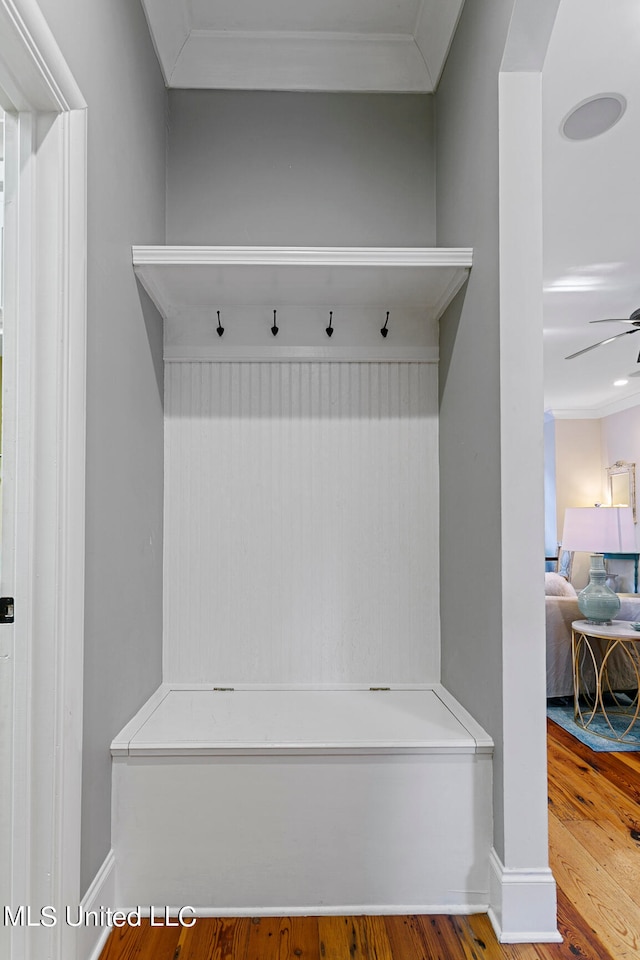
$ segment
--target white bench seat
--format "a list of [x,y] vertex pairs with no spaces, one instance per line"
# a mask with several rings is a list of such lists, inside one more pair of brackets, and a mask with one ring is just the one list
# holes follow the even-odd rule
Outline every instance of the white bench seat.
[[290,690],[239,688],[233,691],[208,688],[177,689],[164,685],[112,743],[112,756],[200,756],[236,753],[250,754],[363,752],[464,753],[492,752],[492,741],[441,688],[404,689]]
[[123,907],[146,904],[196,907],[201,914],[471,912],[485,909],[488,899],[488,867],[491,838],[491,739],[440,685],[388,690],[350,689],[255,689],[174,688],[164,684],[113,741],[114,783],[113,832],[118,904]]

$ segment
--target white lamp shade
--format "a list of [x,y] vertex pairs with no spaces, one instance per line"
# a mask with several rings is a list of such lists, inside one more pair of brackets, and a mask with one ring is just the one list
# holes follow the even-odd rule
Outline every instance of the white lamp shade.
[[635,553],[637,550],[632,507],[594,507],[590,508],[566,508],[562,540],[562,550],[604,553]]

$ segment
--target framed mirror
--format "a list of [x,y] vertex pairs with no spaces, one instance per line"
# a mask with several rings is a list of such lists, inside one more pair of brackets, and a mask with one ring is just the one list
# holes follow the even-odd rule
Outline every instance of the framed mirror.
[[637,521],[636,510],[635,477],[635,463],[618,461],[611,466],[607,468],[608,490],[611,506],[632,506],[634,524]]

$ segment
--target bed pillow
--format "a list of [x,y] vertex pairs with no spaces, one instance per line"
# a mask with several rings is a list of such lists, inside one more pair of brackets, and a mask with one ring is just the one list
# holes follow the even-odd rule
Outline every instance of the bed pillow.
[[552,572],[547,572],[545,575],[545,594],[549,596],[577,597],[576,591],[572,584],[559,574]]

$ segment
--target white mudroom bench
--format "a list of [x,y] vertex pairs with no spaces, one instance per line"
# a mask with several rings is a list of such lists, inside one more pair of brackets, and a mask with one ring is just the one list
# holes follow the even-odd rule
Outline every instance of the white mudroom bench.
[[118,904],[123,905],[193,906],[202,915],[443,912],[460,913],[486,910],[488,899],[488,866],[491,841],[491,770],[493,743],[484,731],[440,684],[386,689],[360,687],[323,689],[239,686],[232,690],[205,685],[162,685],[113,741],[113,834]]

